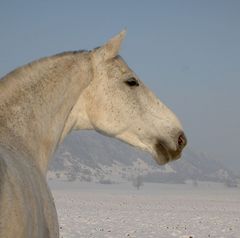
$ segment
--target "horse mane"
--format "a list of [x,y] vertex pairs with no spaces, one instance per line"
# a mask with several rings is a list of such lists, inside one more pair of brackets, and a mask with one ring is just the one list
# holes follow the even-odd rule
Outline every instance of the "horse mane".
[[[72,51],[66,51],[59,53],[58,53],[54,55],[49,57],[44,57],[46,58],[50,58],[54,57],[55,58],[64,56],[69,55],[74,55],[82,53],[87,53],[90,51],[86,50],[76,50]],[[44,59],[43,57],[42,59]]]
[[45,57],[43,57],[39,59],[32,61],[31,62],[17,68],[11,71],[1,78],[0,79],[0,83],[6,79],[13,77],[15,77],[23,72],[23,71],[31,69],[34,66],[45,61],[52,60],[52,59],[56,59],[68,56],[71,57],[71,56],[75,56],[78,54],[87,53],[91,51],[85,50],[76,50],[74,51],[66,51],[49,56]]

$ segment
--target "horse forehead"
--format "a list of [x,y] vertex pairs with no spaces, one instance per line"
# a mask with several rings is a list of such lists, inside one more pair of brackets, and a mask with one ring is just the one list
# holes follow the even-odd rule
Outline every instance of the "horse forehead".
[[131,71],[128,66],[127,64],[122,57],[118,55],[119,56],[114,57],[111,61],[111,67],[116,70],[116,69],[120,71],[121,73],[125,73]]

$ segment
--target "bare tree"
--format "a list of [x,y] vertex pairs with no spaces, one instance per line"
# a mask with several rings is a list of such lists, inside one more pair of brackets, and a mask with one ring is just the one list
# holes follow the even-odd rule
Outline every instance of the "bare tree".
[[138,191],[140,188],[141,187],[144,185],[142,176],[139,175],[132,180],[132,185],[136,188],[137,188]]
[[232,179],[226,179],[224,183],[226,187],[233,188],[239,187],[238,186],[238,185],[236,181]]

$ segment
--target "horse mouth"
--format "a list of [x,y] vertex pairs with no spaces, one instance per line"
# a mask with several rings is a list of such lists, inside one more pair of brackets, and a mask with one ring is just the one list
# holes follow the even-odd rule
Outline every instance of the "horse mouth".
[[154,158],[156,162],[160,165],[163,165],[171,161],[173,161],[179,159],[181,156],[181,150],[178,149],[174,151],[170,149],[161,141],[157,141],[157,143],[155,145],[155,151]]

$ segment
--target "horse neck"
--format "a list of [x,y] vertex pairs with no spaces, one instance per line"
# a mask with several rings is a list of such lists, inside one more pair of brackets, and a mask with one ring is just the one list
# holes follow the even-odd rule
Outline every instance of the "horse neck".
[[91,65],[89,53],[67,53],[61,55],[48,58],[32,63],[29,65],[16,70],[3,78],[0,83],[1,94],[0,107],[0,142],[18,153],[22,153],[26,157],[31,160],[46,174],[49,161],[57,146],[61,137],[70,113],[82,91],[90,82],[92,77],[91,72]]

